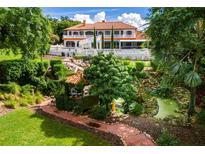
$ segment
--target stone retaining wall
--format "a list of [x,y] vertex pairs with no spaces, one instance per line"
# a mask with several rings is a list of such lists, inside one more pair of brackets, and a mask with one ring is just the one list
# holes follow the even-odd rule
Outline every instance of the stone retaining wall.
[[84,124],[80,124],[72,121],[70,120],[60,118],[54,115],[47,112],[46,112],[40,108],[36,110],[36,112],[42,115],[44,115],[48,117],[56,120],[62,123],[71,125],[72,126],[77,127],[77,128],[85,130],[94,134],[108,141],[112,144],[118,146],[122,146],[127,144],[123,141],[123,139],[116,135],[111,133],[106,132],[99,130],[94,127],[89,126]]

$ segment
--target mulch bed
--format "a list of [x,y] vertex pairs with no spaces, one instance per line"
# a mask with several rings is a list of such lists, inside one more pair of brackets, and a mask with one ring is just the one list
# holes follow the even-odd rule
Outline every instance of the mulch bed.
[[181,141],[181,145],[198,146],[204,146],[205,144],[205,126],[193,125],[195,126],[190,127],[172,126],[164,122],[157,121],[154,119],[149,117],[143,118],[145,117],[138,117],[130,116],[125,119],[121,121],[121,122],[129,125],[138,129],[143,132],[145,132],[151,135],[155,141],[158,138],[164,128],[168,129],[168,130],[173,136],[177,138]]

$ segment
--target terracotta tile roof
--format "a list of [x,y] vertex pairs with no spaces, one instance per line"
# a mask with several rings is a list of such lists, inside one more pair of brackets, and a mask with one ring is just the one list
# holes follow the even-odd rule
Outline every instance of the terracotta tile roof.
[[97,22],[93,24],[89,24],[83,23],[67,28],[64,30],[93,30],[95,28],[97,30],[111,30],[113,26],[113,29],[137,29],[137,28],[128,24],[118,21],[114,22]]
[[78,71],[76,74],[69,76],[66,80],[67,83],[76,84],[80,83],[83,79],[84,80],[83,76],[83,72],[82,71]]
[[84,38],[63,38],[63,40],[82,40],[86,38]]
[[136,34],[136,38],[134,39],[139,40],[145,40],[146,38],[146,36],[144,32],[137,31]]

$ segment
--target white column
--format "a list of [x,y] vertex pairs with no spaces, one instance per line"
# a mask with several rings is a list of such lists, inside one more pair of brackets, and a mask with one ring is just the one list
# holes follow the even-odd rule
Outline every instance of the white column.
[[121,41],[119,41],[119,49],[121,49]]

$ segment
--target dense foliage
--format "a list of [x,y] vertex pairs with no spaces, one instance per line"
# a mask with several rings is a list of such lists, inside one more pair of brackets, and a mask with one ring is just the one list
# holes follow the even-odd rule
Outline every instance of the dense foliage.
[[142,104],[136,103],[132,103],[131,105],[130,103],[129,109],[130,113],[136,115],[136,116],[141,115],[144,111],[144,106]]
[[161,134],[156,141],[158,145],[163,146],[174,146],[179,145],[179,140],[178,140],[171,135],[168,131],[169,130],[163,130]]
[[114,98],[118,98],[120,97],[124,99],[127,105],[136,99],[136,90],[132,83],[134,82],[132,77],[129,74],[126,66],[122,65],[120,61],[111,54],[105,55],[103,53],[99,53],[98,55],[92,58],[90,62],[91,66],[84,71],[86,78],[90,83],[92,85],[91,90],[92,93],[99,96],[102,105],[106,105],[107,109],[108,109],[111,102]]
[[23,85],[23,84],[32,83],[34,77],[38,77],[41,76],[46,73],[46,72],[48,68],[48,63],[46,62],[41,62],[29,60],[26,61],[22,60],[8,60],[4,61],[1,61],[0,64],[0,83],[17,82]]
[[155,58],[160,64],[163,69],[164,74],[167,78],[171,79],[172,84],[180,84],[190,89],[191,93],[190,103],[189,108],[189,115],[193,114],[194,112],[196,93],[196,88],[203,82],[204,76],[203,72],[205,67],[204,63],[205,51],[204,53],[205,47],[205,8],[152,8],[151,11],[149,27],[147,33],[151,39],[151,44],[152,52]]
[[49,47],[51,28],[48,20],[43,14],[41,9],[39,8],[0,8],[0,48],[11,48],[15,50],[20,49],[24,58],[33,58],[36,56],[40,55],[44,55],[48,51]]
[[64,29],[78,24],[81,22],[77,21],[74,21],[65,16],[66,17],[62,16],[60,19],[50,18],[49,16],[49,20],[52,27],[53,33],[51,36],[52,44],[63,43],[62,37],[63,35]]
[[37,104],[41,103],[44,99],[43,95],[38,91],[35,91],[33,86],[29,85],[21,86],[14,82],[11,82],[7,84],[0,84],[0,100],[6,107],[11,108],[15,108],[19,106],[25,106]]
[[105,119],[108,114],[108,112],[105,107],[100,106],[97,106],[93,107],[93,108],[91,112],[92,117],[96,119],[102,120]]

